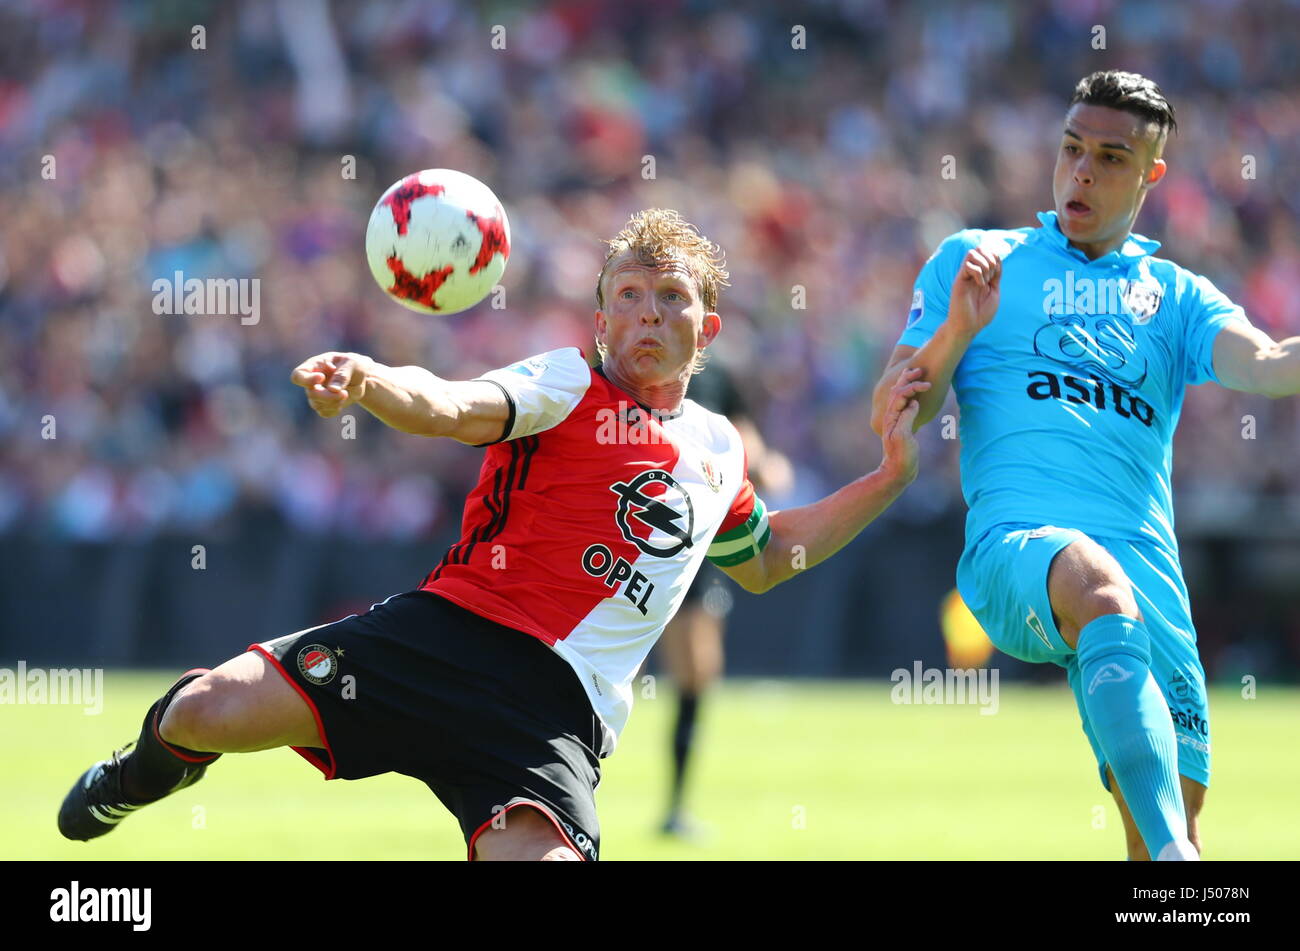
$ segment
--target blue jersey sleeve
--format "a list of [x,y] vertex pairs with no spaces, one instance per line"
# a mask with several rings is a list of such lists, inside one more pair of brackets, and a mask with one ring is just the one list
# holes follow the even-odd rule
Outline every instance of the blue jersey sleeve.
[[966,230],[951,235],[942,242],[921,270],[914,285],[911,306],[904,331],[898,341],[898,345],[920,348],[931,338],[939,326],[946,319],[951,286],[961,262],[968,250],[979,243],[980,231]]
[[1184,352],[1186,356],[1185,381],[1189,386],[1211,381],[1219,382],[1214,370],[1213,357],[1214,344],[1219,330],[1227,324],[1238,321],[1248,322],[1242,308],[1235,304],[1205,277],[1188,273],[1189,285],[1181,299],[1184,333]]

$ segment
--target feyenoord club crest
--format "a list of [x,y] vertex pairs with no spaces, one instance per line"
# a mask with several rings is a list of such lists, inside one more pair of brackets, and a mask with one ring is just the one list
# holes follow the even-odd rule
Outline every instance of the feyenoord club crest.
[[297,658],[298,668],[303,677],[310,682],[317,685],[327,684],[335,677],[338,667],[337,659],[334,651],[320,644],[312,644],[301,648]]
[[[609,488],[620,498],[615,520],[624,538],[635,545],[644,553],[659,557],[673,557],[692,543],[693,521],[693,506],[689,495],[669,473],[661,469],[654,469],[640,474],[628,482],[616,483]],[[666,491],[654,496],[643,493],[641,488],[652,483],[661,483],[666,486]],[[649,538],[643,539],[632,530],[631,519],[652,529]]]
[[710,459],[705,458],[701,460],[701,467],[706,483],[713,492],[718,492],[722,484],[722,476]]

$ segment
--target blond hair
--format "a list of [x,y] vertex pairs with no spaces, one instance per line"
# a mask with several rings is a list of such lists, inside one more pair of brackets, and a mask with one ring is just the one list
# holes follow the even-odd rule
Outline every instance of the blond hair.
[[[729,286],[725,260],[720,247],[702,235],[694,225],[684,220],[674,209],[646,209],[632,216],[624,227],[614,238],[606,240],[607,254],[597,279],[596,297],[599,308],[604,310],[603,282],[611,262],[620,255],[631,252],[641,264],[651,267],[659,267],[679,261],[695,281],[706,312],[716,312],[720,287]],[[691,373],[701,373],[707,361],[705,349],[697,349]],[[597,339],[596,348],[602,361],[607,357],[605,346]]]

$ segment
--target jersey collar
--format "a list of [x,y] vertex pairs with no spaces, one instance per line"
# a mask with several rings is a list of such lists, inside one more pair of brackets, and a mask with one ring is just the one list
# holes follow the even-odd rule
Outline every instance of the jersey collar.
[[611,380],[604,371],[603,362],[593,368],[594,372],[598,374],[613,387],[631,398],[641,410],[650,415],[661,424],[681,417],[685,411],[684,405],[672,412],[666,412],[654,409],[642,403]]
[[1059,226],[1057,214],[1054,210],[1038,213],[1037,218],[1043,226],[1038,230],[1043,240],[1076,258],[1092,265],[1129,265],[1152,253],[1160,247],[1160,242],[1132,232],[1120,247],[1094,260],[1089,260],[1083,252],[1071,245]]

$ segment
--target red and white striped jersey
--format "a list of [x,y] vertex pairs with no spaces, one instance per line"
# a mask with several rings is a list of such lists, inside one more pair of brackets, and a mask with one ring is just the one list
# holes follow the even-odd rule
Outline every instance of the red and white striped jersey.
[[652,412],[587,364],[579,349],[569,348],[541,354],[480,377],[501,386],[511,406],[504,439],[488,447],[477,485],[466,501],[461,538],[420,586],[484,617],[541,639],[573,666],[606,730],[601,755],[610,755],[631,709],[635,673],[683,599],[705,556],[727,566],[755,556],[770,538],[765,511],[748,478],[745,451],[737,429],[726,419],[686,399],[674,414]]

